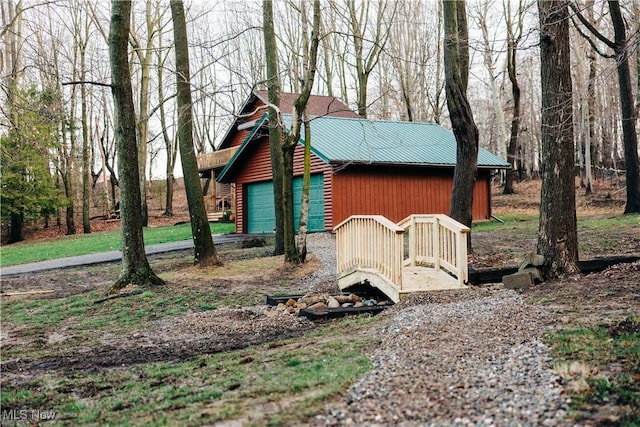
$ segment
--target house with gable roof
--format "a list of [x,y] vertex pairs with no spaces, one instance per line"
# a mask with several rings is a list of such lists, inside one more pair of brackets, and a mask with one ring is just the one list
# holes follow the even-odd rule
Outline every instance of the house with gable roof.
[[[199,155],[197,157],[200,176],[206,180],[204,186],[205,200],[210,219],[220,219],[224,211],[231,210],[236,213],[235,182],[216,182],[216,178],[252,131],[256,123],[267,112],[268,95],[266,90],[259,90],[251,93],[222,139],[216,151]],[[335,97],[330,96],[310,95],[307,107],[310,115],[359,118],[360,116]],[[299,94],[281,93],[280,106],[282,112],[292,112],[294,103]]]
[[[309,110],[311,118],[311,185],[308,230],[313,231],[331,231],[335,225],[352,215],[383,215],[395,223],[412,214],[449,213],[454,168],[456,161],[456,141],[452,132],[437,124],[396,121],[374,121],[359,117],[336,98],[311,96]],[[275,225],[275,215],[268,135],[268,112],[256,107],[266,104],[266,92],[254,92],[246,104],[246,111],[256,113],[241,122],[237,121],[227,133],[220,148],[233,151],[226,162],[214,170],[217,182],[234,186],[233,199],[236,233],[271,233]],[[474,189],[473,220],[489,219],[491,214],[490,178],[493,171],[510,167],[509,163],[481,148],[478,157],[478,175]],[[294,200],[300,200],[303,169],[303,152],[305,141],[301,138],[294,154]],[[297,95],[287,93],[282,99],[290,99],[291,106]],[[284,123],[290,124],[291,115],[283,114]],[[286,104],[281,102],[281,111],[287,112]],[[299,204],[293,214],[299,215]]]

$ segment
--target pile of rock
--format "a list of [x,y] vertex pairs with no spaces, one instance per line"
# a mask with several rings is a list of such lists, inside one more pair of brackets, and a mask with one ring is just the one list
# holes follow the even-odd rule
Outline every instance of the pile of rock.
[[378,301],[374,299],[363,298],[352,293],[348,295],[306,295],[297,299],[289,298],[286,302],[282,302],[273,308],[275,311],[287,313],[295,315],[299,315],[300,311],[305,309],[312,311],[321,310],[329,308],[370,307],[390,304],[390,301]]

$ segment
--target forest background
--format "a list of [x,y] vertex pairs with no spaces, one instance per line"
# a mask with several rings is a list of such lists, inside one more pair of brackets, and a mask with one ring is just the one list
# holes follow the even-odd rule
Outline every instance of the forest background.
[[[109,4],[76,0],[49,2],[3,0],[1,33],[2,105],[2,194],[3,242],[12,207],[20,203],[26,224],[42,226],[55,217],[67,234],[91,231],[90,216],[98,210],[109,218],[118,200],[118,181],[107,47],[109,16]],[[444,91],[442,11],[440,1],[381,1],[362,2],[329,0],[322,2],[322,35],[314,93],[335,96],[369,119],[428,121],[450,126]],[[540,171],[541,117],[538,16],[535,2],[520,0],[468,2],[471,65],[468,96],[479,130],[481,146],[512,162],[518,179],[537,177]],[[262,32],[262,11],[260,2],[231,1],[187,3],[194,116],[194,140],[198,154],[213,150],[251,90],[265,88],[265,59]],[[136,1],[134,7],[130,39],[130,59],[135,102],[144,215],[148,216],[147,201],[153,191],[148,182],[165,178],[164,213],[171,217],[174,177],[178,176],[173,38],[168,1]],[[575,158],[580,184],[586,192],[593,190],[591,174],[623,179],[624,155],[616,61],[595,52],[607,52],[606,44],[593,37],[592,44],[571,26],[571,69],[573,85]],[[299,92],[303,63],[299,26],[311,26],[302,1],[275,1],[275,16],[283,91]],[[637,107],[640,58],[637,51],[640,22],[640,1],[621,2],[628,29],[627,46]],[[587,20],[604,35],[613,35],[607,3],[591,1],[577,5]],[[514,85],[519,88],[520,110],[516,144],[509,150],[514,107]],[[29,171],[26,182],[15,183],[8,172],[10,165]]]

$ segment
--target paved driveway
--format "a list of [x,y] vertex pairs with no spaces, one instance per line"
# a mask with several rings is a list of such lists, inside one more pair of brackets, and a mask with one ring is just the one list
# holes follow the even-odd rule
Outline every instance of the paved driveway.
[[[55,259],[33,263],[10,266],[0,268],[0,276],[8,276],[49,270],[95,264],[120,261],[122,257],[121,251],[108,251],[110,252],[97,253],[78,256]],[[145,251],[148,255],[175,251],[192,249],[194,246],[192,239],[182,241],[150,245],[145,247]],[[273,235],[221,234],[219,235],[213,235],[214,244],[232,243],[257,237],[270,237]]]

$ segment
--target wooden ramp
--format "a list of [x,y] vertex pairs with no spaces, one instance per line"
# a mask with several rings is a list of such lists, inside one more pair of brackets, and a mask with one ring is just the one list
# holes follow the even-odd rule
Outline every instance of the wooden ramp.
[[335,227],[337,237],[338,283],[341,290],[366,282],[382,291],[396,303],[407,293],[451,289],[465,288],[468,280],[467,253],[467,234],[470,230],[463,225],[444,215],[413,215],[396,224],[381,216],[352,216]]

